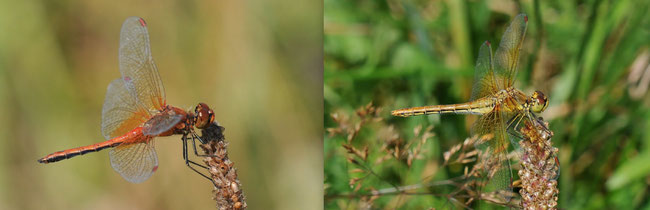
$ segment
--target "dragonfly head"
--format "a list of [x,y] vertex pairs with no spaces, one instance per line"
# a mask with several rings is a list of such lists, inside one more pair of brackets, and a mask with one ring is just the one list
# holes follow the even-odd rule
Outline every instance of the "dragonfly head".
[[547,107],[548,105],[548,101],[546,96],[540,91],[535,91],[532,95],[530,99],[531,110],[536,113],[540,113],[544,111]]
[[210,109],[208,105],[204,103],[200,103],[196,106],[195,111],[194,124],[196,128],[202,129],[207,128],[214,120],[214,114],[212,109]]

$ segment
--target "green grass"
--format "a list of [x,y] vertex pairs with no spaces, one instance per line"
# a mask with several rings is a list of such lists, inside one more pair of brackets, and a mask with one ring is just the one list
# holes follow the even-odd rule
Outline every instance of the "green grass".
[[[387,188],[447,179],[462,174],[461,169],[441,166],[443,152],[467,138],[472,119],[461,116],[434,116],[399,119],[390,116],[389,110],[415,106],[464,102],[469,99],[473,77],[473,66],[481,43],[487,40],[497,45],[505,28],[516,13],[527,13],[529,20],[528,27],[515,86],[528,94],[537,89],[549,96],[550,106],[543,115],[554,133],[554,145],[560,149],[559,159],[561,164],[559,208],[612,209],[650,208],[648,180],[650,171],[646,161],[650,155],[650,135],[643,131],[650,128],[650,94],[643,92],[639,95],[630,94],[635,88],[649,85],[639,81],[641,76],[632,74],[632,63],[638,59],[647,59],[650,43],[650,17],[646,14],[650,5],[648,1],[509,1],[489,2],[475,1],[454,3],[435,1],[354,1],[326,0],[325,5],[324,67],[325,128],[338,127],[330,115],[335,112],[351,115],[355,109],[371,102],[382,110],[377,116],[386,118],[375,125],[363,128],[355,140],[360,148],[368,144],[371,155],[382,154],[377,148],[384,142],[380,133],[382,128],[394,125],[400,135],[407,141],[413,138],[413,129],[417,126],[434,126],[434,136],[426,144],[425,158],[417,160],[411,168],[403,161],[373,165],[376,176],[371,176],[358,193],[373,187]],[[348,183],[356,174],[349,171],[359,167],[346,160],[346,152],[340,145],[346,141],[340,136],[325,135],[325,196],[355,193]],[[382,196],[373,203],[378,208],[402,207],[407,208],[438,207],[448,205],[446,197],[427,195]],[[329,208],[358,208],[359,198],[326,199],[325,206]],[[422,176],[422,168],[428,166],[436,169],[433,180]],[[428,188],[429,193],[439,189]]]

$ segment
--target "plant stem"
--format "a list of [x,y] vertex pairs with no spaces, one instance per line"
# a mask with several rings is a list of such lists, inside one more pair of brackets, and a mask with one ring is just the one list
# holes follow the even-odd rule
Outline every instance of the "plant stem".
[[246,209],[247,205],[245,199],[237,174],[236,169],[233,162],[229,160],[227,150],[227,143],[223,134],[225,128],[219,125],[215,122],[207,128],[202,130],[202,139],[207,141],[206,143],[201,145],[201,147],[208,156],[204,158],[204,162],[208,165],[208,170],[215,185],[213,198],[217,203],[217,209]]

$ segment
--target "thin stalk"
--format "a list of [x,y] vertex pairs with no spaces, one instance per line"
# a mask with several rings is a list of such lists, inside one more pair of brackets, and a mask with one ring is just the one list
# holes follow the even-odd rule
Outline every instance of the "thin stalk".
[[215,185],[213,198],[217,203],[217,209],[246,209],[247,205],[245,199],[237,173],[233,162],[228,158],[227,147],[228,144],[225,140],[223,133],[225,129],[224,127],[220,126],[215,122],[207,128],[202,130],[202,134],[201,138],[207,143],[200,145],[200,146],[208,156],[204,158],[204,162],[208,165],[208,170]]

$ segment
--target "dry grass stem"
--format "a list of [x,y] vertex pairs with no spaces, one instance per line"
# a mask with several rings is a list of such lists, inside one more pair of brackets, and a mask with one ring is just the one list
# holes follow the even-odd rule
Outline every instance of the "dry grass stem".
[[[332,199],[343,198],[356,199],[358,208],[372,207],[375,200],[383,196],[408,195],[432,195],[446,198],[451,202],[461,206],[466,206],[463,202],[469,198],[465,192],[469,189],[464,186],[466,176],[459,177],[446,180],[427,181],[417,184],[402,186],[383,177],[373,170],[382,170],[387,167],[393,167],[396,163],[411,167],[415,160],[422,160],[429,151],[427,143],[434,137],[433,126],[424,127],[420,126],[416,127],[412,130],[412,137],[407,139],[392,125],[387,123],[380,115],[381,109],[368,104],[359,108],[352,114],[338,112],[331,115],[332,119],[337,123],[336,127],[328,128],[327,131],[330,137],[339,136],[344,139],[340,146],[345,153],[347,161],[354,167],[348,170],[350,177],[347,183],[352,192],[341,194],[327,194],[325,199]],[[469,139],[457,147],[455,151],[446,153],[451,157],[461,157],[451,162],[462,164],[475,161],[476,155],[473,146],[475,139]],[[457,190],[451,193],[433,192],[430,188],[443,187],[442,185],[451,186]],[[376,180],[391,186],[383,189],[377,189]],[[371,137],[365,136],[368,130],[375,131]]]
[[[523,138],[520,142],[522,150],[516,150],[503,157],[514,161],[521,160],[520,180],[516,180],[513,186],[522,186],[520,198],[517,192],[502,190],[491,192],[482,192],[489,180],[503,167],[501,162],[491,157],[492,152],[490,147],[479,147],[490,142],[494,136],[490,134],[468,138],[461,143],[453,146],[442,155],[444,161],[440,166],[456,168],[462,167],[463,175],[453,178],[431,181],[434,174],[426,174],[419,183],[404,185],[406,183],[394,183],[373,170],[381,171],[386,167],[395,167],[395,162],[411,168],[414,160],[425,158],[430,146],[426,143],[434,137],[431,126],[424,128],[420,126],[414,128],[412,137],[406,138],[390,124],[380,117],[379,110],[370,104],[359,108],[354,114],[336,113],[331,116],[339,126],[327,129],[330,136],[341,136],[344,140],[341,145],[347,160],[351,164],[348,183],[352,192],[340,194],[327,194],[326,199],[346,198],[356,199],[358,208],[372,207],[374,201],[383,196],[410,195],[431,195],[445,198],[454,205],[463,208],[471,208],[474,202],[481,201],[509,208],[552,209],[557,205],[557,177],[558,173],[557,148],[552,147],[551,140],[552,133],[541,120],[534,125],[529,122],[519,131]],[[368,136],[367,130],[373,130],[375,135]],[[377,180],[385,187],[378,189]],[[395,202],[403,202],[396,198]]]
[[217,209],[246,209],[247,205],[245,199],[240,183],[238,179],[236,169],[233,162],[229,160],[227,150],[227,143],[223,134],[225,128],[219,125],[215,122],[207,128],[202,130],[202,139],[207,140],[207,143],[200,146],[209,157],[204,157],[204,162],[208,165],[212,180],[217,186],[213,191],[214,195],[213,198],[217,203]]
[[552,146],[551,136],[553,136],[553,132],[549,130],[546,122],[539,121],[532,123],[527,121],[521,130],[524,138],[520,143],[522,151],[520,159],[522,168],[518,173],[521,180],[522,189],[519,191],[522,199],[521,206],[526,209],[556,209],[559,191],[557,187],[557,181],[559,166],[557,159],[558,149]]

